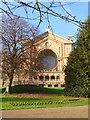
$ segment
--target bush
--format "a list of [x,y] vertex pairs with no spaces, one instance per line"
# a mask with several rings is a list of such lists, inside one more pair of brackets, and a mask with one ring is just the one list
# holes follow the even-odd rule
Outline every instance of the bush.
[[0,89],[0,93],[4,93],[6,89],[6,87],[1,87]]
[[11,87],[11,92],[14,93],[39,93],[52,94],[59,94],[60,95],[64,93],[64,89],[56,88],[58,89],[52,88],[45,88],[40,86],[30,85],[18,85]]
[[[77,40],[76,45],[74,49],[70,55],[68,59],[68,61],[67,65],[65,69],[65,95],[69,96],[82,97],[90,97],[90,79],[89,81],[90,75],[90,49],[89,51],[90,47],[90,26],[89,26],[90,24],[85,24],[82,28],[82,30],[80,30],[77,36]],[[90,23],[90,19],[89,17],[86,21],[86,23]]]

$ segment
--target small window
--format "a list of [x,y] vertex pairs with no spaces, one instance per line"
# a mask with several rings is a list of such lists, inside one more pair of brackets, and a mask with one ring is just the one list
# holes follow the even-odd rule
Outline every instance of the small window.
[[49,80],[49,76],[45,76],[45,79],[46,81]]
[[52,87],[52,85],[50,84],[48,84],[48,87]]
[[58,87],[58,84],[55,84],[54,87]]
[[35,81],[37,78],[37,76],[34,76]]
[[69,48],[66,48],[66,53],[69,53]]
[[51,45],[50,42],[46,42],[45,44],[46,46],[50,46]]
[[56,76],[56,80],[59,80],[61,78],[58,76]]
[[44,87],[44,84],[39,84],[39,86]]
[[39,76],[39,80],[43,80],[43,76]]
[[65,87],[65,85],[63,84],[61,84],[61,87]]
[[52,81],[55,80],[55,76],[51,76],[51,79]]
[[59,48],[59,55],[60,53],[60,46]]

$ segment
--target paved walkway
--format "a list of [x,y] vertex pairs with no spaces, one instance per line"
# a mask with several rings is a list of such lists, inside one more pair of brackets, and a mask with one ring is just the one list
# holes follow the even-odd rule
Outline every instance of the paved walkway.
[[79,106],[77,107],[64,107],[50,108],[44,108],[30,109],[16,110],[3,110],[2,113],[3,118],[88,118],[88,106]]

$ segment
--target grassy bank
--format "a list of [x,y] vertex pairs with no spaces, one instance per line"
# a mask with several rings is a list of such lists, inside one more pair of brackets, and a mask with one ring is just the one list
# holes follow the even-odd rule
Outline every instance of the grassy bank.
[[18,97],[14,95],[7,95],[6,97],[6,95],[2,97],[2,110],[17,109],[22,109],[37,108],[41,108],[52,107],[56,107],[71,106],[79,106],[88,105],[88,99],[86,98],[73,98],[62,96],[53,95],[48,97],[36,98],[33,97],[29,98],[24,98]]
[[64,93],[64,89],[62,88],[45,88],[38,86],[31,86],[27,85],[29,86],[16,86],[12,87],[12,90],[13,94],[11,95],[2,95],[2,110],[19,109],[23,109],[38,108],[55,107],[72,106],[79,106],[88,105],[88,99],[86,98],[79,98],[71,97],[67,97],[63,95]]

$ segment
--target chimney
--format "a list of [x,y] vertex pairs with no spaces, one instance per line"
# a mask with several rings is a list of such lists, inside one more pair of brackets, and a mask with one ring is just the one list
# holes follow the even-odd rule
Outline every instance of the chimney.
[[71,34],[69,37],[68,35],[68,40],[72,41],[73,43],[73,36]]

